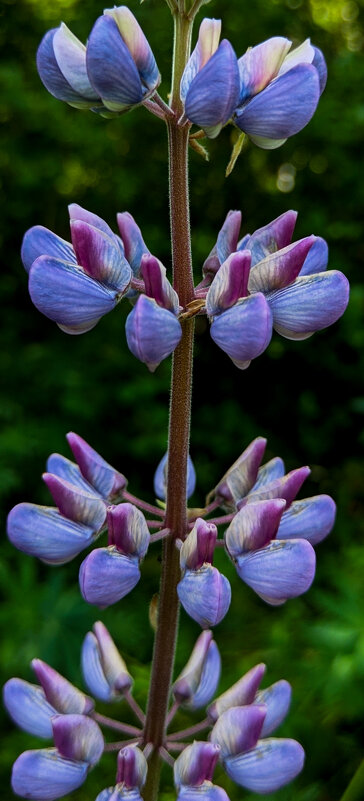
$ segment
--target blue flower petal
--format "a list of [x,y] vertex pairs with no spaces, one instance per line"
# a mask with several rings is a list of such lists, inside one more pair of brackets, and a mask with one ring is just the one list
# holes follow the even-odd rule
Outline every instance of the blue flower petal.
[[335,522],[336,511],[336,507],[335,503],[331,497],[327,495],[319,495],[313,497],[300,500],[293,502],[287,511],[283,514],[277,535],[278,539],[285,540],[293,538],[303,538],[309,541],[311,545],[315,545],[322,541],[330,532]]
[[264,794],[273,792],[294,779],[302,770],[304,762],[304,752],[302,747],[296,740],[271,738],[259,741],[256,747],[247,752],[225,759],[224,766],[229,777],[238,784],[255,793]]
[[57,28],[47,31],[40,44],[37,53],[37,66],[38,72],[43,83],[46,88],[53,96],[78,108],[83,108],[88,109],[95,101],[87,99],[74,90],[64,76],[58,65],[55,55],[53,45],[53,39],[58,30]]
[[211,782],[206,782],[197,787],[189,786],[181,786],[177,797],[177,801],[229,801],[226,791],[218,785],[211,784]]
[[91,543],[94,537],[94,529],[67,519],[54,508],[27,503],[21,503],[14,507],[8,515],[7,531],[9,539],[15,547],[29,555],[35,556],[50,564],[62,564],[71,560]]
[[236,566],[239,577],[268,603],[281,603],[290,598],[296,597],[308,590],[312,583],[315,572],[315,553],[311,545],[305,539],[296,539],[292,540],[274,540],[267,546],[256,551],[238,556],[236,560]]
[[276,331],[288,339],[302,339],[306,338],[316,331],[323,329],[337,321],[343,314],[347,306],[349,298],[349,284],[347,279],[340,271],[328,271],[328,272],[299,277],[289,286],[268,294],[267,298],[273,315],[273,325]]
[[225,351],[240,369],[246,368],[252,359],[260,355],[266,348],[270,341],[272,333],[272,320],[270,310],[262,293],[257,293],[241,300],[231,308],[216,317],[212,323],[210,332],[212,338],[220,348]]
[[239,242],[239,250],[245,248],[251,251],[252,257],[252,267],[269,255],[288,246],[291,242],[295,225],[297,218],[297,211],[289,210],[268,224],[256,230],[252,235],[247,237],[246,242]]
[[78,762],[63,758],[55,748],[26,751],[20,755],[13,765],[12,778],[12,789],[17,795],[35,801],[53,801],[71,792],[81,786],[86,778],[89,766],[86,762]]
[[264,704],[267,708],[267,713],[262,728],[261,737],[267,737],[278,727],[285,718],[289,710],[292,692],[291,685],[285,680],[279,680],[269,687],[258,691],[254,703],[259,704]]
[[52,496],[54,501],[62,515],[72,521],[83,524],[91,528],[96,532],[100,530],[106,518],[106,503],[93,493],[92,488],[88,491],[78,488],[61,478],[50,473],[46,473],[42,476]]
[[127,47],[135,63],[143,83],[151,90],[156,88],[160,81],[160,74],[153,53],[147,40],[142,30],[135,17],[127,6],[120,6],[104,10],[104,14],[113,18],[117,25],[121,36]]
[[189,120],[204,129],[206,134],[212,138],[216,137],[220,131],[222,126],[228,122],[238,101],[239,93],[239,74],[237,61],[235,53],[231,45],[227,40],[223,40],[217,50],[195,77],[191,84],[186,97],[185,106],[185,113]]
[[279,457],[275,457],[259,468],[256,482],[249,492],[254,493],[277,479],[283,478],[285,474],[285,468],[283,460]]
[[221,669],[221,659],[216,642],[212,641],[209,647],[206,660],[205,660],[199,684],[196,691],[193,696],[190,703],[187,704],[188,708],[195,710],[206,706],[215,694],[219,681]]
[[92,493],[100,497],[101,496],[95,489],[83,476],[78,465],[67,458],[57,453],[52,453],[47,460],[47,472],[54,475],[87,492]]
[[316,237],[314,242],[309,252],[300,271],[300,276],[310,275],[326,271],[328,261],[328,246],[325,240],[320,237]]
[[316,68],[318,72],[320,84],[320,93],[322,94],[326,86],[327,78],[327,68],[324,56],[322,52],[318,47],[314,47],[315,54],[312,63]]
[[94,549],[81,564],[79,576],[81,594],[88,603],[104,608],[117,602],[132,590],[140,579],[139,565],[137,557],[126,556],[118,552],[116,548],[112,547]]
[[111,500],[114,496],[118,496],[122,490],[126,487],[127,481],[125,477],[111,466],[108,462],[81,437],[74,432],[70,432],[65,436],[80,468],[82,475],[95,491],[101,495],[105,500]]
[[140,103],[143,99],[144,93],[139,74],[137,68],[128,48],[122,38],[116,22],[109,15],[104,15],[98,18],[92,30],[88,41],[86,54],[87,64],[87,70],[92,86],[101,97],[106,107],[112,111],[123,111],[133,105]]
[[226,577],[210,564],[206,564],[198,570],[187,570],[177,587],[178,596],[187,614],[199,623],[203,629],[219,624],[229,609],[231,598],[231,587]]
[[94,102],[99,100],[98,96],[94,91],[88,78],[86,67],[86,48],[68,28],[63,22],[54,34],[52,44],[55,58],[60,69],[66,80],[75,92],[90,101]]
[[101,701],[108,702],[115,699],[113,689],[106,680],[100,659],[100,653],[96,637],[92,632],[88,632],[83,643],[81,657],[82,671],[87,686],[92,695]]
[[151,298],[141,294],[133,310],[128,316],[125,329],[128,347],[136,358],[145,363],[150,371],[154,372],[159,363],[174,351],[182,336],[182,328],[176,316],[168,310],[161,307]]
[[43,738],[52,738],[52,733],[51,718],[57,714],[57,710],[49,704],[45,696],[44,690],[40,687],[18,678],[11,678],[4,686],[3,695],[4,704],[9,714],[15,723],[22,729],[30,733]]
[[40,225],[34,226],[27,231],[24,236],[21,249],[21,257],[25,268],[28,273],[34,261],[40,256],[45,255],[54,257],[76,265],[77,261],[72,245],[70,243],[58,236],[48,229]]
[[[162,500],[166,500],[167,480],[167,465],[168,453],[166,452],[159,463],[154,476],[154,490],[156,497]],[[187,468],[187,483],[186,494],[187,500],[193,493],[196,486],[196,472],[191,457],[188,455]]]
[[119,245],[114,236],[111,238],[97,228],[81,220],[71,220],[71,233],[73,246],[76,254],[78,264],[82,266],[87,274],[108,287],[124,294],[130,283],[132,273],[129,264],[121,252]]
[[93,328],[102,316],[112,310],[118,302],[118,293],[114,290],[109,289],[87,275],[73,264],[54,258],[45,255],[40,257],[33,263],[29,275],[29,290],[31,298],[36,308],[60,326],[66,333],[75,334],[83,333]]
[[236,117],[235,121],[238,127],[249,135],[279,139],[286,138],[300,131],[309,121],[315,112],[319,98],[319,81],[317,69],[309,64],[300,64],[274,80],[261,92],[236,111]]

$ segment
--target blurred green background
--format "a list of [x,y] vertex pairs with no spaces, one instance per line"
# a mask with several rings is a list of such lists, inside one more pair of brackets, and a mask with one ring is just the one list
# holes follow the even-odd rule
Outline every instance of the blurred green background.
[[[259,434],[268,437],[267,459],[279,453],[289,468],[309,463],[313,470],[304,495],[329,492],[339,505],[337,525],[329,539],[319,547],[317,577],[310,593],[277,609],[267,607],[240,581],[222,553],[217,561],[233,584],[231,612],[215,632],[224,663],[220,688],[225,689],[258,660],[268,662],[267,684],[284,677],[293,683],[292,712],[280,732],[301,740],[307,751],[306,769],[294,784],[268,797],[277,801],[337,801],[360,762],[364,709],[363,553],[364,335],[363,244],[364,28],[363,1],[323,0],[216,0],[204,10],[208,16],[223,17],[223,30],[240,56],[247,47],[274,35],[285,35],[297,43],[309,36],[325,52],[329,70],[328,85],[312,123],[278,150],[269,153],[248,145],[229,179],[223,178],[235,135],[229,127],[210,145],[210,164],[191,151],[191,196],[194,261],[198,280],[202,263],[229,208],[243,209],[243,233],[254,230],[289,208],[298,209],[297,238],[315,233],[325,237],[330,245],[330,267],[344,270],[352,282],[351,305],[341,322],[303,343],[288,342],[275,335],[268,351],[245,372],[239,372],[210,339],[205,321],[198,320],[191,452],[199,475],[193,505],[202,505],[204,496],[251,439]],[[79,651],[82,638],[101,612],[81,602],[77,582],[79,558],[64,568],[52,569],[14,551],[5,539],[5,517],[12,505],[22,500],[49,503],[49,497],[40,479],[47,455],[54,450],[69,456],[64,436],[69,429],[77,431],[128,477],[130,489],[153,501],[152,473],[165,450],[170,366],[168,359],[153,376],[127,350],[124,331],[127,302],[102,320],[93,332],[71,339],[32,307],[19,254],[22,235],[27,228],[40,222],[68,239],[67,202],[78,202],[115,225],[115,212],[129,210],[141,225],[148,247],[169,267],[170,263],[166,168],[166,138],[162,123],[140,108],[113,122],[68,107],[48,95],[35,72],[35,50],[45,31],[64,20],[83,41],[103,7],[93,0],[2,0],[0,34],[3,56],[0,73],[1,163],[2,334],[0,412],[0,480],[3,538],[1,554],[0,663],[3,682],[13,674],[31,680],[29,660],[37,655],[80,685]],[[140,585],[118,606],[100,615],[116,639],[135,679],[135,696],[145,703],[152,644],[147,605],[158,588],[159,546],[154,546],[144,563]],[[163,0],[129,0],[155,51],[163,75],[162,94],[167,96],[171,50],[171,20]],[[2,782],[7,788],[11,763],[21,750],[39,746],[39,740],[18,731],[3,714]],[[73,797],[85,801],[113,782],[115,758],[108,756]],[[183,612],[176,668],[183,666],[199,629]],[[223,784],[232,799],[251,798],[217,771],[215,780]],[[160,798],[166,801],[175,797],[167,769]],[[188,715],[180,715],[180,723],[188,726]]]

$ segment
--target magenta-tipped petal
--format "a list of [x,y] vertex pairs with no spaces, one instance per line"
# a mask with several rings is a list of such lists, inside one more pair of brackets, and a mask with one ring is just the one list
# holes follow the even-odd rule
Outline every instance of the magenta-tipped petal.
[[53,801],[73,791],[81,786],[85,780],[90,766],[85,762],[70,760],[61,756],[55,748],[44,749],[25,751],[20,755],[13,765],[11,785],[15,794],[33,801]]
[[285,500],[287,509],[298,493],[307,477],[311,472],[309,467],[305,466],[293,470],[280,478],[276,478],[269,483],[265,483],[256,489],[254,487],[249,494],[238,506],[240,508],[247,503],[251,503],[259,501],[277,498],[281,498]]
[[283,602],[289,598],[297,597],[308,590],[312,583],[315,573],[315,553],[310,543],[303,539],[294,540],[274,540],[267,546],[259,550],[238,557],[236,561],[237,572],[241,579],[268,603]]
[[237,61],[235,53],[231,45],[227,40],[223,40],[216,51],[194,78],[187,92],[185,103],[185,113],[189,120],[205,130],[206,135],[212,138],[216,137],[222,128],[231,117],[239,99],[239,74]]
[[229,608],[231,600],[231,588],[227,578],[211,565],[205,565],[198,570],[187,570],[177,587],[178,596],[187,614],[204,628],[208,628],[216,625],[224,618]]
[[264,675],[266,668],[265,664],[261,663],[251,669],[239,680],[231,687],[216,699],[208,708],[208,716],[211,721],[216,722],[219,717],[228,709],[232,707],[237,707],[249,705],[253,702],[260,684]]
[[264,794],[273,792],[293,780],[302,771],[305,755],[302,746],[293,739],[277,739],[272,738],[259,741],[256,747],[246,753],[239,754],[233,757],[228,757],[223,764],[227,773],[234,782],[255,793]]
[[311,545],[315,545],[322,541],[330,532],[334,524],[336,515],[336,504],[330,496],[326,495],[319,495],[313,497],[300,500],[293,502],[288,510],[283,514],[278,531],[278,538],[282,540],[287,540],[293,538],[303,538],[309,541]]
[[31,734],[44,738],[52,738],[52,733],[51,719],[58,711],[47,701],[43,689],[37,685],[32,684],[19,678],[12,678],[4,684],[3,693],[4,704],[10,716],[17,726]]
[[7,529],[8,538],[15,547],[31,556],[35,556],[48,564],[64,564],[72,559],[93,541],[95,533],[93,528],[84,525],[67,519],[54,508],[27,503],[21,503],[14,507],[8,516]]
[[[252,255],[252,267],[270,254],[274,253],[288,246],[291,242],[297,218],[297,211],[289,210],[278,217],[266,225],[256,230],[247,240],[245,244],[246,249],[250,250]],[[240,243],[239,249],[242,247]]]
[[246,495],[252,488],[256,480],[258,473],[258,469],[262,460],[267,441],[264,437],[257,437],[247,447],[225,474],[222,479],[212,493],[212,496],[219,500],[230,509],[235,511],[235,503]]
[[89,492],[74,486],[67,481],[57,476],[50,473],[44,473],[43,478],[61,514],[69,519],[93,528],[95,532],[101,528],[106,518],[106,505],[100,498],[91,494],[92,490]]
[[269,687],[259,691],[256,696],[255,703],[260,704],[264,704],[267,708],[267,713],[262,728],[261,737],[267,737],[278,727],[285,718],[288,713],[291,701],[292,689],[290,684],[285,680],[279,680]]
[[134,746],[130,747],[126,746],[119,751],[117,761],[117,774],[116,779],[118,784],[122,784],[126,790],[131,790],[135,788],[140,788],[144,786],[146,780],[148,767],[147,762],[143,753],[138,747]]
[[111,238],[101,230],[81,220],[71,220],[71,231],[72,241],[78,264],[82,266],[87,275],[119,293],[124,294],[129,286],[132,274],[131,269],[126,259],[122,254],[115,237]]
[[210,741],[220,746],[222,759],[242,752],[254,748],[260,736],[266,713],[266,706],[249,705],[248,706],[232,707],[223,712],[216,722],[211,732],[210,737]]
[[211,326],[210,332],[212,338],[218,346],[228,354],[236,366],[242,369],[246,368],[251,360],[263,353],[270,341],[272,334],[272,316],[268,305],[262,293],[256,293],[241,300],[231,308],[216,317]]
[[310,236],[293,243],[278,251],[265,257],[262,261],[258,262],[251,270],[248,284],[249,292],[262,292],[266,293],[277,289],[281,289],[294,281],[299,274],[303,265],[307,255],[317,239],[313,236]]
[[21,249],[21,257],[25,268],[28,273],[33,263],[39,256],[46,255],[71,263],[76,264],[76,257],[72,245],[68,242],[41,225],[37,225],[29,229],[24,236]]
[[69,432],[66,436],[69,445],[84,477],[100,494],[105,500],[109,500],[119,493],[126,487],[127,483],[126,478],[101,457],[99,453],[92,448],[82,437],[73,432]]
[[139,561],[137,557],[125,556],[113,547],[94,549],[81,564],[79,576],[80,589],[83,597],[88,603],[93,604],[101,608],[105,608],[117,602],[132,590],[140,579]]
[[69,216],[71,225],[77,221],[81,221],[97,229],[116,241],[120,242],[119,238],[115,236],[109,225],[99,216],[75,203],[71,203],[68,207]]
[[227,550],[230,556],[235,559],[244,553],[249,552],[265,547],[276,535],[286,503],[284,499],[278,498],[245,505],[234,517],[229,526],[225,532],[224,537]]
[[347,306],[349,298],[349,284],[347,279],[340,271],[330,271],[299,277],[292,285],[271,293],[267,298],[273,315],[273,325],[276,331],[288,339],[303,339],[316,331],[324,329],[338,320],[344,312]]
[[182,785],[197,787],[201,786],[206,781],[211,782],[216,764],[220,754],[220,747],[212,742],[195,742],[187,746],[176,760],[174,766],[174,783],[178,788]]
[[145,291],[147,296],[155,300],[160,307],[167,309],[175,314],[178,314],[179,308],[179,301],[178,296],[166,276],[166,272],[165,268],[158,259],[149,254],[143,254],[140,267],[140,272],[145,284]]
[[71,484],[74,488],[78,488],[86,492],[91,493],[98,497],[101,497],[88,481],[83,477],[78,465],[62,455],[57,453],[53,453],[48,457],[46,465],[47,472]]
[[53,736],[55,745],[61,755],[67,759],[85,762],[89,765],[95,765],[101,758],[104,748],[104,740],[100,729],[96,722],[90,718],[82,715],[74,714],[58,715],[52,719]]
[[72,684],[48,664],[39,659],[33,659],[31,665],[44,691],[47,701],[56,709],[58,713],[67,714],[85,715],[92,711],[94,704],[92,700]]
[[278,140],[289,137],[300,131],[311,119],[316,109],[319,98],[319,79],[317,69],[309,64],[299,64],[270,83],[265,89],[236,111],[235,120],[238,127],[249,135]]
[[197,570],[202,567],[205,563],[212,563],[217,536],[217,527],[212,523],[207,522],[201,518],[198,517],[193,527],[184,541],[180,550],[180,565],[182,570],[190,569]]
[[147,365],[149,369],[153,372],[162,360],[166,358],[174,351],[182,336],[182,328],[176,316],[171,312],[161,307],[151,298],[141,294],[133,310],[128,316],[126,322],[126,336],[128,346],[134,356]]
[[32,300],[37,309],[56,323],[67,333],[76,334],[83,333],[93,328],[102,316],[111,311],[118,302],[118,296],[116,290],[112,290],[94,280],[76,266],[59,259],[45,255],[37,258],[30,269],[29,278],[29,292]]
[[144,558],[149,546],[150,536],[148,527],[143,513],[135,506],[129,503],[124,503],[116,506],[109,507],[107,515],[108,529],[108,541],[109,545],[115,545],[118,551],[126,555],[136,556],[140,559]]
[[231,254],[219,269],[208,291],[206,298],[206,312],[209,317],[213,318],[236,304],[238,300],[246,296],[250,269],[251,255],[249,251],[239,251]]

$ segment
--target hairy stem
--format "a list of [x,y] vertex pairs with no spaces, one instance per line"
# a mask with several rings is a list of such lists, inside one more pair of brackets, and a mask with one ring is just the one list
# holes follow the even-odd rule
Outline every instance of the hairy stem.
[[[179,555],[175,545],[175,539],[184,539],[187,529],[186,489],[187,483],[187,462],[189,447],[194,321],[189,319],[181,322],[182,336],[173,356],[169,423],[167,497],[165,524],[170,530],[170,536],[163,541],[162,567],[157,626],[154,649],[149,694],[143,740],[144,744],[153,743],[154,750],[150,757],[147,780],[143,794],[145,801],[156,801],[158,795],[161,760],[165,731],[178,625],[179,605],[177,593],[177,585],[180,578]],[[184,67],[190,53],[191,25],[184,13],[177,13],[174,18],[175,30],[171,106],[177,117],[168,120],[170,208],[170,218],[172,249],[173,283],[183,308],[191,301],[194,293],[190,239],[188,184],[188,127],[179,127],[176,120],[183,110],[179,96],[179,86]]]

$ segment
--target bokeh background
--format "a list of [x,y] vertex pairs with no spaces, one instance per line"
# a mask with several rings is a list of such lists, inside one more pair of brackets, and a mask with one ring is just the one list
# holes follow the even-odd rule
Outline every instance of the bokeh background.
[[[265,354],[240,373],[210,339],[206,324],[198,320],[191,451],[199,475],[193,505],[202,505],[204,496],[255,435],[268,437],[267,458],[280,454],[289,468],[308,463],[313,469],[304,494],[331,493],[339,505],[337,524],[330,538],[318,548],[317,577],[310,593],[277,609],[267,607],[240,581],[221,553],[218,560],[233,586],[231,611],[215,633],[223,657],[222,691],[259,660],[268,662],[267,684],[285,676],[294,686],[292,712],[280,732],[301,740],[307,751],[306,768],[295,784],[268,797],[275,801],[338,801],[361,759],[364,708],[363,553],[364,335],[363,244],[364,28],[363,1],[325,0],[217,0],[204,9],[207,15],[223,18],[223,32],[241,55],[247,47],[274,35],[284,35],[299,43],[308,36],[325,52],[329,69],[328,85],[315,116],[307,128],[273,153],[247,146],[230,178],[223,177],[235,135],[229,127],[210,145],[210,164],[191,151],[191,195],[194,261],[196,277],[229,207],[243,209],[243,233],[254,230],[289,208],[298,209],[297,238],[316,232],[330,242],[330,267],[342,269],[352,281],[351,305],[341,322],[301,344],[275,337]],[[21,499],[47,504],[50,500],[40,478],[48,454],[54,450],[69,455],[64,436],[69,429],[78,432],[129,478],[131,490],[153,501],[152,482],[154,468],[165,451],[170,365],[166,360],[153,376],[127,350],[124,331],[127,302],[102,320],[93,332],[71,339],[32,307],[19,254],[22,235],[33,224],[42,223],[68,239],[67,202],[78,202],[115,225],[115,212],[129,210],[139,221],[150,249],[169,267],[170,263],[166,165],[166,138],[162,123],[140,108],[113,122],[68,107],[48,95],[35,72],[35,50],[45,31],[64,20],[83,41],[104,6],[93,0],[2,0],[0,35],[3,53],[1,68],[1,268],[2,327],[0,415],[0,484],[2,511],[0,667],[3,681],[15,674],[31,681],[29,659],[38,655],[81,686],[79,655],[81,640],[101,612],[80,600],[77,581],[79,558],[64,568],[51,569],[9,547],[5,533],[6,513]],[[100,614],[116,639],[135,679],[135,695],[142,705],[146,699],[153,635],[148,622],[148,603],[158,589],[159,547],[154,546],[144,563],[140,585],[121,604]],[[171,20],[163,0],[129,1],[148,36],[163,74],[162,94],[167,95],[171,49]],[[0,755],[2,786],[8,787],[10,764],[22,749],[40,746],[37,739],[18,731],[3,714],[3,743]],[[113,782],[114,758],[108,756],[73,797],[85,801]],[[199,629],[183,612],[176,669],[184,665]],[[237,788],[217,771],[216,780],[224,785],[232,800],[256,797]],[[161,801],[175,798],[169,771],[165,771]],[[180,723],[188,726],[189,716],[180,714]]]

